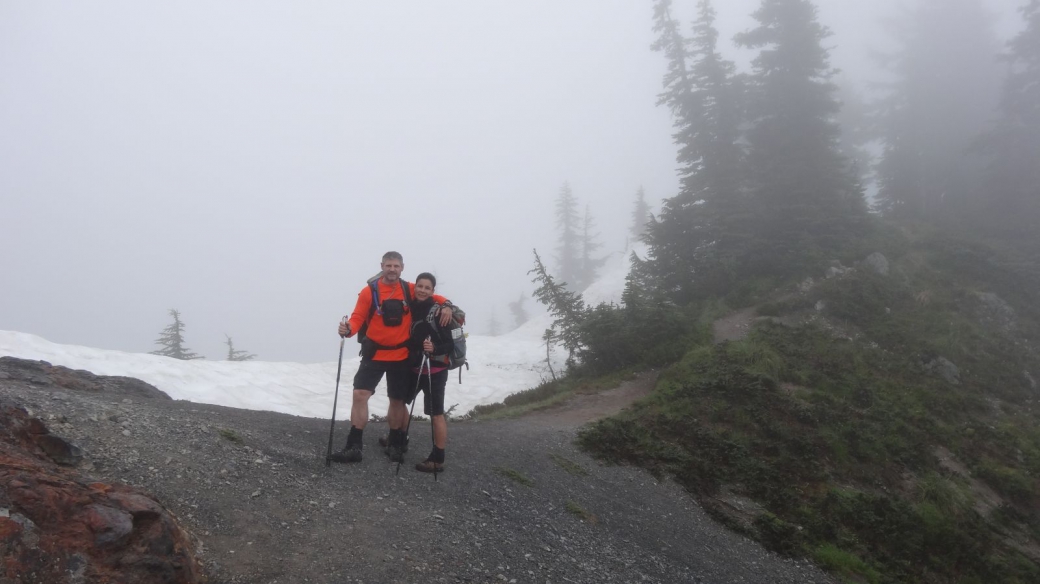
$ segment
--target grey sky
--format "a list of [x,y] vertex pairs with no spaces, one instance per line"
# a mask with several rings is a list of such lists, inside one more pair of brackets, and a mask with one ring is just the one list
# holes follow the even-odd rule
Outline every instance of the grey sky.
[[[57,342],[148,352],[171,307],[183,312],[189,347],[211,358],[222,358],[224,333],[263,359],[313,361],[335,358],[335,325],[388,248],[404,253],[407,279],[426,269],[437,273],[444,293],[469,310],[476,332],[494,309],[500,322],[510,322],[505,305],[530,286],[531,247],[552,256],[552,201],[565,179],[596,217],[606,252],[621,251],[634,193],[641,185],[654,203],[676,191],[670,114],[654,106],[665,62],[651,50],[651,2],[611,0],[385,3],[239,1],[155,3],[105,1],[70,3],[0,0],[0,329],[35,333]],[[886,2],[821,1],[821,20],[833,29],[834,63],[855,79],[870,77],[867,53],[880,36],[876,24]],[[717,5],[724,39],[747,27],[757,0],[732,0]],[[1004,30],[1014,27],[1013,0],[990,0]]]

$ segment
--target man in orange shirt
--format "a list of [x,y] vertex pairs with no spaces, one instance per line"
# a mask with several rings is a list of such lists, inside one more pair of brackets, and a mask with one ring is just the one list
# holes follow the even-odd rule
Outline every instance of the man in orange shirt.
[[[408,344],[412,322],[408,305],[413,295],[412,285],[399,278],[404,267],[402,254],[390,250],[382,257],[380,277],[360,291],[354,311],[347,322],[341,322],[338,331],[341,337],[349,337],[356,333],[362,334],[362,361],[355,376],[351,413],[351,428],[344,449],[331,455],[330,460],[337,462],[360,462],[362,458],[362,434],[369,418],[368,401],[385,374],[387,382],[387,392],[390,402],[387,418],[390,429],[390,444],[403,444],[404,430],[407,424],[408,412],[405,402],[410,396],[408,360],[409,356]],[[452,313],[448,299],[435,295],[435,301],[446,305],[440,314],[441,325],[446,326],[450,321]]]

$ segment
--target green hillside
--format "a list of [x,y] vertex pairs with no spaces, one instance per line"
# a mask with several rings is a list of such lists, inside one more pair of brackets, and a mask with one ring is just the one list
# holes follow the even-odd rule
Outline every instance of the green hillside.
[[[884,238],[887,273],[867,261],[838,263],[811,279],[783,287],[755,299],[744,338],[720,343],[693,342],[678,361],[665,369],[653,394],[622,415],[596,423],[581,432],[581,445],[607,461],[639,465],[682,484],[715,515],[780,553],[807,557],[854,582],[1040,582],[1040,417],[1037,406],[1040,360],[1035,342],[1040,336],[1040,288],[1036,256],[1022,260],[984,244],[935,235],[912,238],[892,232]],[[718,314],[717,303],[703,314]]]

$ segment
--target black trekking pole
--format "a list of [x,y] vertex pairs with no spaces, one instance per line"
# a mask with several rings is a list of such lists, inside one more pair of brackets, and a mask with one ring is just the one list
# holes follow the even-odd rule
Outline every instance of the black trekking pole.
[[[347,337],[341,337],[341,341],[340,345],[334,397],[334,402],[332,412],[331,421],[328,444],[325,462],[328,468],[331,462],[331,458],[334,436],[335,421],[338,398],[338,389],[340,381],[341,372],[345,339]],[[340,323],[347,321],[347,316],[344,316]]]
[[[435,433],[433,418],[433,398],[432,375],[432,365],[427,368],[428,381],[429,385],[429,393],[431,401],[431,413],[430,417],[431,431],[431,440],[433,443],[433,447],[436,448]],[[438,473],[435,468],[433,473],[433,477],[436,483]]]
[[[417,400],[418,391],[421,379],[423,368],[428,367],[429,361],[429,356],[424,352],[423,358],[421,363],[413,398],[405,430],[404,439],[404,443],[408,444],[408,433],[410,428],[410,424],[414,410],[415,403]],[[401,459],[397,464],[395,472],[395,476],[399,474],[400,467],[403,461],[403,453]]]

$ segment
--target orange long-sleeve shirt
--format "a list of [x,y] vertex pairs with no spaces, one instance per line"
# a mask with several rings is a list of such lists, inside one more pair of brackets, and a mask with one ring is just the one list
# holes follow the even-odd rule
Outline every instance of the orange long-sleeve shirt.
[[[372,311],[373,296],[371,288],[367,286],[359,292],[356,305],[348,321],[352,337],[368,321],[366,336],[379,345],[388,346],[403,345],[409,339],[412,322],[410,309],[405,313],[401,325],[392,327],[386,326],[381,316]],[[409,286],[409,297],[414,298],[414,290],[411,283],[400,280],[392,284],[387,284],[380,278],[377,283],[380,302],[390,299],[406,300],[401,286]],[[377,350],[372,360],[385,361],[399,361],[408,359],[408,349],[403,347],[398,349]],[[448,301],[445,297],[433,294],[434,302],[442,304]],[[372,318],[368,320],[371,312]]]

